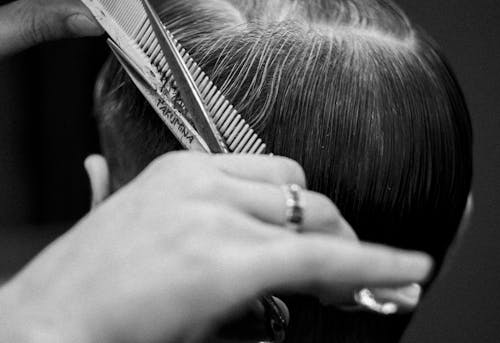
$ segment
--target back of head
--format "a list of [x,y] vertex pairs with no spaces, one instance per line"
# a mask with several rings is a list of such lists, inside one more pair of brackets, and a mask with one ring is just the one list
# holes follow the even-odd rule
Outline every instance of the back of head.
[[[440,263],[457,230],[471,185],[472,165],[472,143],[470,119],[463,96],[452,72],[438,50],[425,34],[414,28],[399,8],[385,0],[173,0],[156,2],[164,21],[203,69],[263,139],[273,153],[290,157],[302,164],[306,172],[309,188],[328,195],[335,203],[361,239],[428,252]],[[158,155],[180,147],[128,80],[115,61],[110,61],[98,84],[97,110],[104,152],[109,161],[115,189],[130,180]],[[293,300],[290,341],[305,342],[378,342],[397,341],[408,317],[381,318],[371,314],[347,313],[321,306],[313,299]]]

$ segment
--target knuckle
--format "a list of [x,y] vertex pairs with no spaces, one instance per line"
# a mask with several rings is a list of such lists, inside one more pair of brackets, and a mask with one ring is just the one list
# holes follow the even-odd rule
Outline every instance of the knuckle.
[[21,32],[22,38],[26,44],[33,44],[37,42],[41,42],[45,40],[44,35],[44,24],[37,15],[34,14],[38,12],[33,3],[29,5],[29,2],[24,2],[25,6],[21,10],[20,14],[24,23],[25,23],[24,28]]
[[25,43],[29,45],[67,36],[72,36],[72,33],[64,22],[64,15],[55,10],[42,1],[36,0],[32,1],[23,1],[19,9],[19,14],[24,24],[21,32],[21,36]]
[[305,206],[309,213],[309,216],[315,216],[318,221],[318,225],[326,231],[334,233],[340,229],[344,226],[344,221],[342,216],[339,210],[332,201],[328,197],[324,195],[319,193],[311,192],[310,198],[306,200]]
[[204,196],[209,196],[213,199],[216,199],[216,195],[220,192],[223,187],[223,182],[221,179],[210,174],[206,174],[202,175],[199,175],[196,179],[192,181],[191,186],[194,193]]
[[306,178],[305,173],[303,169],[298,162],[288,158],[282,157],[276,157],[275,163],[274,163],[271,171],[271,176],[273,180],[276,184],[295,183],[301,186],[306,187]]
[[306,187],[306,177],[305,172],[301,165],[297,161],[289,159],[283,159],[282,163],[282,167],[286,181],[295,183],[301,186]]

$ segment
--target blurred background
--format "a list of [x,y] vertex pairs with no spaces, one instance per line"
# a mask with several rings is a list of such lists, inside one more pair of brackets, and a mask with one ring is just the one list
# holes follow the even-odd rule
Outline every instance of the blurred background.
[[[103,37],[56,42],[39,46],[0,62],[0,278],[8,278],[52,240],[63,233],[88,211],[89,191],[82,163],[87,154],[99,152],[98,138],[91,112],[93,85],[96,75],[108,54]],[[405,342],[500,342],[500,259],[498,255],[500,238],[500,117],[497,113],[500,102],[500,3],[493,0],[417,1],[397,0],[413,20],[433,36],[448,57],[462,85],[471,111],[475,133],[475,213],[471,228],[457,247],[443,275],[423,304],[407,334]]]

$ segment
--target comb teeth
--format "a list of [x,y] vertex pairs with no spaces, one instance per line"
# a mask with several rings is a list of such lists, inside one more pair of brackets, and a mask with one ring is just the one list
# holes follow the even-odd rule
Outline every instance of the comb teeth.
[[[236,153],[243,153],[260,154],[265,152],[266,146],[254,131],[228,101],[182,46],[174,39],[178,50],[195,81],[197,87],[217,128],[224,139],[230,151]],[[112,25],[117,25],[131,39],[153,67],[151,71],[160,86],[172,78],[171,72],[152,28],[147,18],[147,14],[140,1],[136,0],[83,0],[95,15],[97,19],[105,15],[109,27],[109,18],[112,18]],[[115,35],[106,30],[115,41],[123,40],[123,37],[116,37],[119,33],[112,29]],[[98,12],[96,15],[96,7]]]
[[145,21],[147,16],[144,9],[139,1],[127,0],[123,0],[119,1],[115,0],[87,0],[87,2],[94,3],[99,3],[106,12],[106,15],[114,19],[115,24],[122,28],[129,37],[137,37],[139,24]]
[[237,111],[217,88],[185,50],[176,42],[177,47],[192,76],[215,124],[224,139],[230,151],[236,153],[264,153],[266,146],[251,127],[250,127]]

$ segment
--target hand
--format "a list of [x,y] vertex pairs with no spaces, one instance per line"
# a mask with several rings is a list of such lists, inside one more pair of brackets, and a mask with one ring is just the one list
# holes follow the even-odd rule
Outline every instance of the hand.
[[0,58],[20,51],[34,45],[45,41],[69,37],[93,36],[102,34],[104,31],[95,20],[86,7],[78,0],[18,0],[0,7]]
[[320,296],[330,302],[345,302],[355,289],[362,287],[395,287],[423,281],[430,271],[431,263],[426,255],[358,242],[349,226],[329,199],[317,193],[304,191],[303,196],[306,203],[303,234],[299,235],[284,228],[286,206],[281,186],[290,182],[305,186],[304,173],[295,162],[278,157],[225,155],[213,156],[190,153],[172,153],[156,161],[134,181],[112,197],[41,254],[0,292],[0,327],[9,328],[12,335],[3,339],[10,341],[19,332],[28,337],[27,342],[129,342],[180,342],[203,336],[222,320],[264,292],[281,291],[298,292]]

